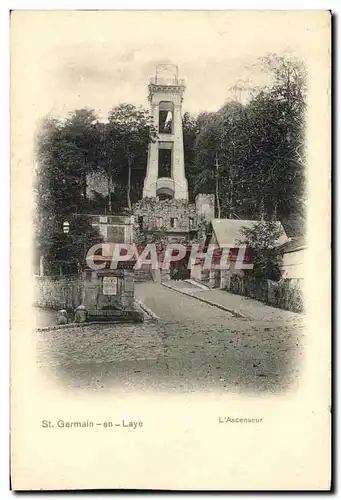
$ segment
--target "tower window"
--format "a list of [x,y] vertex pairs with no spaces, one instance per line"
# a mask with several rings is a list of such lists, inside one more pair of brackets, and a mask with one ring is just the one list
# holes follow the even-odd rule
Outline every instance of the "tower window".
[[158,177],[171,177],[172,161],[172,150],[170,149],[159,149],[158,154]]
[[166,133],[171,134],[172,132],[172,120],[173,122],[172,113],[169,111],[160,111],[159,116],[159,133]]
[[140,230],[144,229],[143,228],[143,216],[138,216],[138,225]]
[[160,102],[159,107],[159,133],[168,134],[172,134],[173,132],[173,118],[174,104],[171,102]]

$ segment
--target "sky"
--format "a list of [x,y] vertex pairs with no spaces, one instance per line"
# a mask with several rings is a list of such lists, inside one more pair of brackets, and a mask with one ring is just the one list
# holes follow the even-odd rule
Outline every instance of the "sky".
[[289,53],[306,58],[307,36],[311,37],[315,26],[321,21],[321,16],[301,11],[109,11],[28,11],[16,12],[12,19],[12,67],[19,72],[23,81],[22,96],[17,96],[30,106],[30,116],[36,120],[47,114],[57,117],[64,117],[74,109],[86,107],[93,108],[101,118],[105,117],[110,109],[121,102],[127,102],[148,107],[147,86],[157,64],[170,62],[179,66],[179,76],[186,80],[186,91],[182,110],[194,113],[216,110],[231,98],[231,87],[245,81],[250,88],[261,86],[269,82],[269,75],[265,73],[260,64],[260,58],[269,53]]

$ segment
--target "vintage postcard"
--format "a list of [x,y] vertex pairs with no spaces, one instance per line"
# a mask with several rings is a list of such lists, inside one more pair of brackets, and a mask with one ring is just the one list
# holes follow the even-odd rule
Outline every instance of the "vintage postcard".
[[331,486],[331,325],[330,317],[331,47],[331,13],[327,11],[16,11],[11,12],[11,482],[13,490],[147,489],[152,490],[329,490]]

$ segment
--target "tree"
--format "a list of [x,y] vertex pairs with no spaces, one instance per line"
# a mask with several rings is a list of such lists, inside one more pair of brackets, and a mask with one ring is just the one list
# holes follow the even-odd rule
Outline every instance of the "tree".
[[224,105],[217,113],[221,118],[222,129],[221,134],[220,162],[221,176],[221,190],[223,194],[222,199],[222,211],[228,218],[232,218],[236,216],[235,212],[238,206],[239,200],[238,194],[243,186],[244,181],[243,172],[241,165],[245,157],[245,142],[247,137],[245,133],[245,112],[244,108],[240,103],[232,101]]
[[132,208],[131,196],[132,180],[132,172],[138,170],[141,164],[146,165],[148,147],[150,143],[155,141],[157,137],[157,133],[151,116],[148,111],[140,107],[125,103],[113,108],[109,113],[108,133],[113,140],[112,145],[118,167],[118,176],[122,179],[126,178],[125,183],[128,208],[130,212]]
[[196,172],[195,157],[196,152],[195,149],[195,143],[198,132],[198,127],[197,120],[191,115],[187,112],[185,112],[182,121],[183,135],[184,155],[185,173],[188,184],[189,198],[190,201],[194,201],[195,195]]
[[84,205],[87,198],[87,174],[96,169],[98,165],[97,148],[99,140],[97,129],[98,119],[94,110],[83,108],[85,109],[76,110],[67,118],[61,130],[63,140],[69,151],[69,157],[66,159],[71,163],[73,174],[79,176],[81,185],[81,192]]
[[255,201],[260,213],[271,218],[284,217],[302,212],[302,202],[305,190],[304,172],[305,168],[304,149],[306,79],[305,68],[301,62],[293,58],[270,55],[263,59],[263,63],[266,69],[271,71],[273,82],[269,87],[263,89],[251,101],[247,106],[249,146],[248,160],[244,165],[249,173],[249,184],[260,186]]
[[255,277],[274,280],[279,280],[281,275],[280,268],[281,259],[277,244],[278,240],[282,233],[281,229],[278,223],[274,221],[262,221],[255,222],[252,228],[242,228],[243,237],[239,243],[248,245],[252,252],[252,260],[253,268],[252,273]]
[[226,104],[216,113],[206,113],[199,115],[197,121],[199,130],[195,144],[195,190],[215,193],[218,219],[224,215],[232,218],[233,212],[234,196],[235,187],[238,183],[240,161],[244,158],[244,148],[243,140],[244,136],[242,123],[243,107],[240,103],[231,102]]
[[115,189],[122,183],[119,177],[120,171],[120,163],[117,150],[118,144],[117,145],[118,139],[113,127],[112,127],[107,123],[100,122],[96,124],[96,137],[97,139],[95,152],[97,157],[97,165],[95,170],[100,171],[105,173],[107,180],[107,190],[108,204],[107,208],[109,213],[112,213],[112,196],[115,184]]
[[220,217],[220,200],[219,183],[221,176],[219,169],[220,160],[222,151],[222,120],[220,116],[214,113],[198,117],[199,131],[195,143],[196,156],[195,159],[195,192],[200,192],[215,193],[218,219]]
[[[238,218],[285,219],[303,220],[304,216],[305,178],[304,136],[305,116],[306,76],[305,69],[301,62],[290,57],[280,57],[270,55],[262,60],[264,69],[272,74],[272,84],[257,91],[246,105],[235,102],[226,103],[216,113],[201,113],[196,119],[196,138],[194,142],[194,165],[191,171],[195,193],[201,191],[215,193],[218,217]],[[287,225],[291,227],[290,220]]]

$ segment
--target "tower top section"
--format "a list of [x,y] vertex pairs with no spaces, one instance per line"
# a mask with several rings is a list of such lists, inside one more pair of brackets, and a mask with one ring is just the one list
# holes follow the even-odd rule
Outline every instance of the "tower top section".
[[173,93],[180,94],[181,98],[185,90],[185,83],[184,79],[179,79],[179,73],[178,66],[171,64],[161,64],[156,66],[155,75],[150,78],[149,87],[148,85],[149,93],[148,98],[150,102],[153,94],[158,93]]

